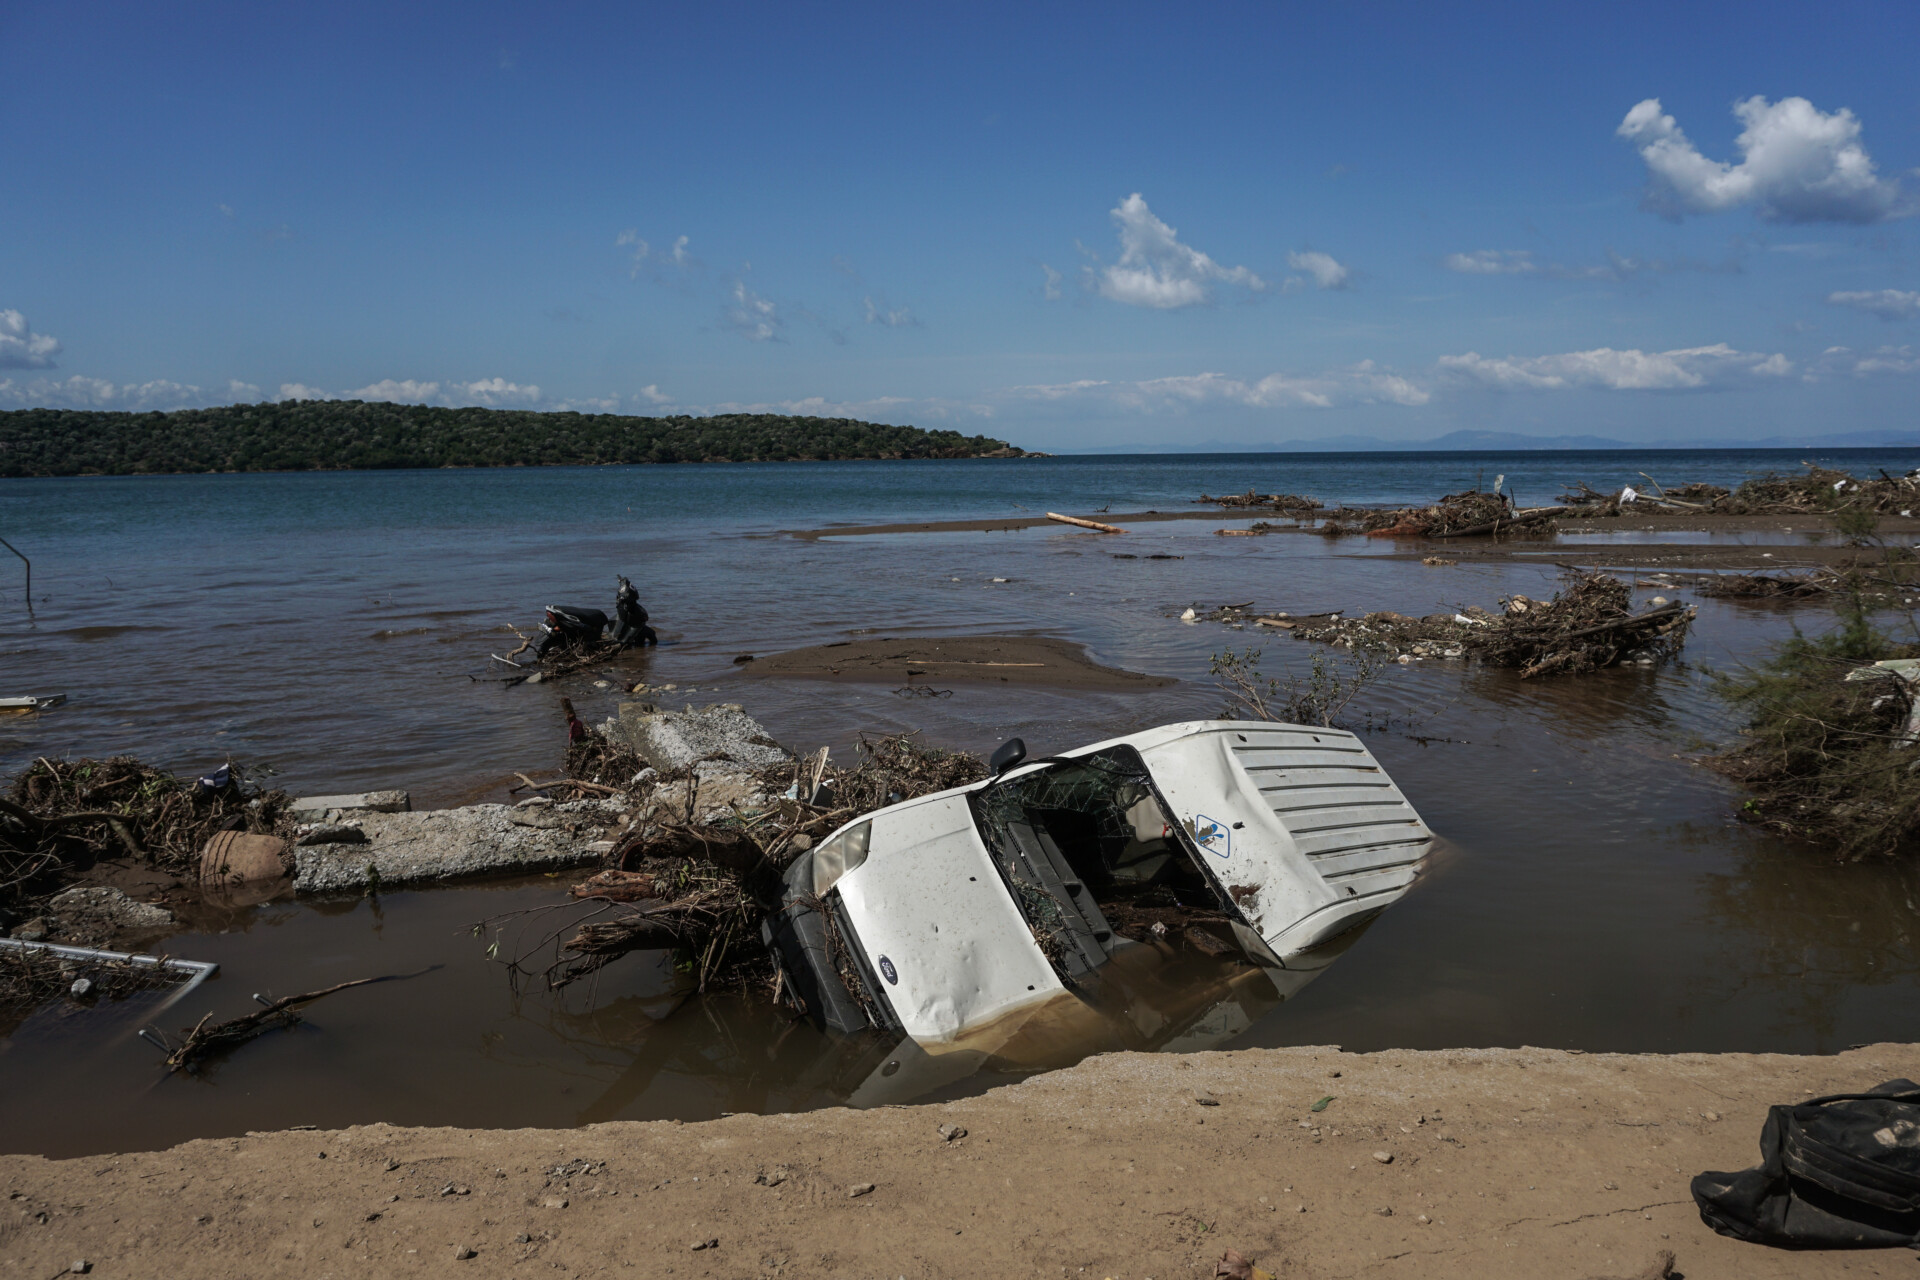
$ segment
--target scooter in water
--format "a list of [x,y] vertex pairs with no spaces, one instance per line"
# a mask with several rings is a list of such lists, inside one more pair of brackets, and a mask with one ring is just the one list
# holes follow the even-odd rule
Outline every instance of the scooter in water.
[[616,612],[612,620],[601,610],[578,606],[547,605],[541,628],[543,636],[535,652],[543,660],[557,650],[572,650],[584,655],[604,644],[610,623],[613,627],[612,642],[620,648],[657,644],[657,634],[647,625],[648,613],[639,603],[637,591],[624,576],[617,576]]

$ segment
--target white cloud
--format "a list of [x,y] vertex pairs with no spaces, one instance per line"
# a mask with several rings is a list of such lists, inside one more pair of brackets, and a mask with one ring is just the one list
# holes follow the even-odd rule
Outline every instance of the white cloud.
[[1794,364],[1783,355],[1743,352],[1724,344],[1659,352],[1605,348],[1532,357],[1485,358],[1474,352],[1441,357],[1436,366],[1442,374],[1462,383],[1504,390],[1561,390],[1583,388],[1629,391],[1667,391],[1700,390],[1735,386],[1752,377],[1781,377],[1793,372]]
[[1902,375],[1920,373],[1920,350],[1910,345],[1880,347],[1864,354],[1841,346],[1829,347],[1810,370],[1809,381],[1814,374],[1832,374],[1862,377],[1887,374]]
[[379,402],[412,403],[427,403],[440,398],[441,384],[436,381],[426,381],[385,379],[362,388],[345,393],[344,399]]
[[261,389],[256,385],[237,380],[231,379],[227,383],[226,394],[227,400],[231,403],[252,403],[259,401]]
[[517,384],[499,377],[494,377],[471,382],[452,384],[448,403],[469,403],[489,407],[532,407],[540,402],[540,390],[538,386]]
[[1441,261],[1444,268],[1456,272],[1470,274],[1529,274],[1538,271],[1538,265],[1532,261],[1530,250],[1502,250],[1482,249],[1470,253],[1456,252],[1448,255]]
[[723,324],[755,342],[777,341],[784,322],[778,314],[775,304],[749,289],[743,281],[736,280],[732,288],[733,304],[723,309]]
[[1829,294],[1827,301],[1831,304],[1851,307],[1877,315],[1886,320],[1907,319],[1920,313],[1920,292],[1889,289],[1875,291],[1837,291]]
[[324,400],[330,398],[328,392],[298,382],[280,384],[278,397],[280,401],[292,400]]
[[884,325],[890,327],[919,327],[920,323],[912,314],[908,308],[892,308],[883,299],[878,305],[870,295],[864,299],[867,323]]
[[1175,309],[1209,302],[1213,283],[1241,286],[1257,293],[1266,289],[1266,283],[1245,266],[1223,267],[1206,254],[1179,242],[1176,230],[1153,214],[1140,193],[1133,193],[1111,212],[1121,242],[1121,256],[1113,265],[1086,268],[1091,285],[1101,296],[1129,305],[1161,309]]
[[681,235],[676,238],[671,249],[661,253],[655,253],[650,243],[639,235],[636,229],[628,229],[617,235],[615,246],[630,250],[630,276],[637,277],[650,262],[684,268],[696,265],[696,261],[689,252],[689,236]]
[[61,350],[61,344],[51,336],[34,333],[25,316],[17,310],[0,309],[0,368],[47,369],[57,367],[52,357]]
[[1350,269],[1327,254],[1315,250],[1297,253],[1289,253],[1287,259],[1290,269],[1305,272],[1312,276],[1318,287],[1324,290],[1345,289],[1350,279]]
[[166,410],[226,402],[218,396],[210,396],[197,386],[162,380],[133,384],[116,384],[108,380],[76,376],[64,379],[0,380],[0,404],[17,408],[36,407],[133,411]]
[[1738,165],[1705,158],[1654,98],[1635,104],[1617,129],[1617,135],[1634,143],[1650,172],[1649,206],[1668,215],[1718,212],[1751,203],[1763,219],[1790,223],[1823,222],[1874,223],[1904,212],[1898,182],[1879,178],[1860,140],[1861,124],[1848,108],[1822,113],[1805,98],[1790,97],[1771,104],[1758,95],[1734,104],[1734,112],[1745,127],[1734,143],[1743,157]]
[[640,389],[637,397],[643,399],[650,405],[667,405],[673,403],[673,398],[661,392],[656,384],[650,384]]
[[1059,300],[1062,296],[1061,285],[1063,278],[1063,274],[1044,262],[1039,265],[1044,274],[1043,297],[1047,300]]
[[1441,261],[1445,269],[1459,273],[1482,275],[1522,275],[1541,279],[1623,281],[1639,275],[1687,271],[1715,273],[1737,273],[1743,269],[1737,256],[1716,264],[1692,259],[1631,258],[1608,249],[1605,263],[1575,264],[1537,261],[1530,250],[1482,250],[1447,254]]
[[1262,409],[1291,407],[1330,408],[1342,403],[1388,403],[1414,407],[1428,402],[1431,393],[1409,380],[1382,370],[1371,360],[1309,376],[1271,374],[1253,381],[1213,372],[1134,381],[1088,380],[1010,388],[1001,393],[1014,398],[1052,402],[1092,399],[1145,414],[1222,403]]

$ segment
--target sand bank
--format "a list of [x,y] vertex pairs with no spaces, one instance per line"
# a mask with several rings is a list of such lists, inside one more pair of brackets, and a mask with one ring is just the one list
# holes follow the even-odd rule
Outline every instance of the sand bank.
[[783,1276],[1206,1277],[1229,1246],[1288,1280],[1353,1276],[1582,1278],[1636,1275],[1663,1248],[1689,1279],[1911,1275],[1911,1253],[1787,1253],[1719,1238],[1702,1226],[1686,1189],[1692,1173],[1751,1165],[1766,1105],[1920,1074],[1920,1045],[1876,1045],[1831,1057],[1764,1055],[1618,1056],[1528,1049],[1350,1054],[1317,1047],[1175,1056],[1115,1054],[956,1103],[675,1123],[613,1123],[572,1130],[355,1129],[272,1133],[188,1143],[164,1152],[50,1160],[1,1156],[0,1273],[49,1277],[81,1258],[100,1276],[593,1275],[701,1277]]
[[1093,661],[1081,646],[1063,640],[1034,636],[973,636],[873,638],[804,648],[761,657],[744,667],[746,675],[917,685],[937,687],[959,683],[1010,684],[1097,691],[1159,687],[1176,683],[1174,679],[1104,666]]

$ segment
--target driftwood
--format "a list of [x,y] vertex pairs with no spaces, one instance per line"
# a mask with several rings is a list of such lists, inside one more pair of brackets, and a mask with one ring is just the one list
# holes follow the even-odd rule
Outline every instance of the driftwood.
[[1107,534],[1124,534],[1126,530],[1116,526],[1056,513],[1048,512],[1045,518],[1058,522],[1085,528]]
[[186,1037],[178,1047],[168,1046],[166,1065],[170,1071],[192,1070],[209,1055],[243,1044],[270,1030],[296,1025],[301,1021],[294,1008],[346,989],[388,981],[417,977],[442,967],[436,964],[412,973],[388,975],[349,981],[326,988],[269,1002],[260,1011],[210,1026],[211,1012],[182,1034]]

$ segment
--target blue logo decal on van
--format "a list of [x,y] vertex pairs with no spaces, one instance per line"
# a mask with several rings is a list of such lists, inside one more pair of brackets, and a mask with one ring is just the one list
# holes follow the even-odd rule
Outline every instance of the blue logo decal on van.
[[878,959],[878,966],[883,976],[889,984],[897,985],[898,978],[897,971],[892,961],[886,955],[880,955]]
[[1196,843],[1207,852],[1223,859],[1231,859],[1231,834],[1226,826],[1203,815],[1196,815],[1191,822],[1190,830]]

